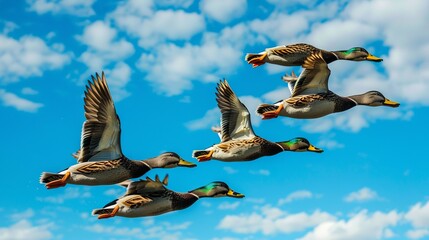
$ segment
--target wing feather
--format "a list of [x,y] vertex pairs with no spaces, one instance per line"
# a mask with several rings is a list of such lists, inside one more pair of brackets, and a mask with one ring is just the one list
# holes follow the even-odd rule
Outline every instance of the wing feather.
[[78,162],[82,162],[104,160],[110,160],[117,159],[123,156],[120,143],[120,135],[121,131],[120,124],[120,120],[116,112],[115,108],[107,83],[105,76],[103,71],[101,78],[97,73],[96,76],[92,76],[92,81],[88,81],[85,92],[84,105],[86,121],[84,123],[82,128],[81,145],[81,150],[79,155]]
[[330,74],[330,70],[327,64],[323,58],[321,50],[317,50],[307,57],[303,65],[304,70],[300,75],[293,89],[292,97],[309,94],[325,93],[329,93],[328,85],[328,81]]
[[221,143],[232,139],[245,138],[251,138],[255,136],[251,123],[250,114],[248,110],[244,104],[240,102],[240,101],[230,87],[226,80],[221,80],[218,84],[217,88],[216,99],[222,115],[221,120]]

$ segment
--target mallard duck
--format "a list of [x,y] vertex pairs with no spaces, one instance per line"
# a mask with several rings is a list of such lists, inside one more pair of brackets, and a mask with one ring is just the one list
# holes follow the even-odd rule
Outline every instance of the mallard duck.
[[328,64],[332,62],[337,60],[341,60],[364,61],[364,60],[371,61],[379,62],[384,60],[372,55],[368,51],[361,47],[354,47],[347,50],[329,51],[319,49],[309,44],[299,43],[300,44],[284,45],[266,49],[262,52],[257,54],[246,53],[245,60],[254,67],[257,67],[265,63],[269,63],[276,64],[284,66],[301,66],[306,58],[314,51],[321,51],[324,60]]
[[263,156],[269,156],[274,155],[283,151],[306,151],[321,152],[324,151],[311,145],[307,139],[303,138],[295,138],[291,140],[280,142],[271,142],[256,135],[253,130],[249,112],[245,105],[240,101],[230,87],[226,80],[221,80],[217,87],[216,99],[222,114],[221,121],[221,142],[210,147],[204,150],[197,150],[193,152],[193,157],[198,159],[198,161],[206,161],[212,159],[223,161],[247,161],[256,159]]
[[[379,91],[370,91],[362,94],[345,97],[339,96],[328,89],[328,80],[330,75],[330,71],[327,64],[324,59],[322,51],[315,51],[306,59],[303,65],[304,70],[300,75],[296,82],[291,84],[290,88],[294,88],[291,97],[279,101],[274,104],[262,104],[258,107],[256,112],[261,115],[263,119],[267,119],[274,118],[278,116],[284,116],[303,119],[318,118],[333,113],[347,110],[358,105],[375,106],[381,106],[398,107],[399,103],[390,100],[386,98]],[[294,76],[287,76],[285,80],[294,82]]]
[[173,152],[166,152],[156,157],[145,160],[137,161],[131,160],[124,156],[121,149],[120,139],[121,129],[119,117],[116,112],[105,77],[104,72],[101,77],[97,73],[96,77],[92,76],[92,82],[88,80],[88,85],[85,92],[84,105],[86,120],[83,125],[81,141],[81,149],[76,155],[78,163],[58,173],[53,173],[43,172],[40,178],[40,183],[44,183],[48,189],[65,186],[68,182],[70,184],[89,185],[105,185],[118,183],[130,178],[135,178],[141,176],[153,168],[170,168],[179,166],[188,167],[193,167],[197,165],[184,160],[177,154]]
[[165,179],[161,182],[157,176],[155,181],[148,178],[145,180],[136,181],[129,184],[125,195],[109,203],[102,208],[93,210],[92,215],[98,215],[98,219],[102,219],[117,216],[127,217],[131,218],[136,217],[154,216],[169,212],[187,208],[196,202],[199,198],[208,197],[222,197],[226,196],[236,198],[243,198],[244,195],[233,191],[226,183],[218,181],[209,184],[186,193],[180,193],[169,190],[165,186],[168,180]]

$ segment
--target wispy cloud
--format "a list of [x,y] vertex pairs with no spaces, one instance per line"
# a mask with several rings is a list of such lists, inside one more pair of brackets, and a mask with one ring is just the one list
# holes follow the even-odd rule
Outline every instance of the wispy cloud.
[[269,176],[272,173],[269,170],[265,169],[262,169],[258,170],[250,170],[249,173],[253,175]]
[[223,210],[233,210],[237,208],[240,204],[241,203],[237,201],[233,203],[225,202],[221,203],[218,207],[218,209]]
[[230,174],[234,174],[238,172],[238,170],[234,168],[228,166],[224,166],[226,167],[223,167],[223,169],[226,173]]
[[60,195],[51,196],[40,198],[37,199],[40,201],[61,204],[68,200],[84,198],[88,198],[91,197],[91,193],[87,190],[84,189],[86,188],[69,187],[67,189],[66,187],[64,194]]
[[293,202],[293,201],[305,199],[310,199],[315,197],[319,197],[319,195],[316,195],[311,192],[307,190],[299,190],[291,193],[287,196],[284,198],[279,200],[278,203],[280,205]]
[[43,105],[43,104],[35,102],[22,98],[12,93],[8,92],[3,89],[0,89],[0,99],[3,105],[8,107],[12,107],[20,111],[22,111],[34,113],[38,111]]
[[355,192],[353,192],[347,195],[344,199],[347,202],[360,202],[372,200],[377,199],[379,199],[377,192],[367,187],[365,187]]
[[216,125],[219,125],[221,115],[220,111],[217,107],[207,111],[203,117],[199,119],[193,120],[185,124],[186,127],[190,130],[197,130],[207,128],[209,128]]

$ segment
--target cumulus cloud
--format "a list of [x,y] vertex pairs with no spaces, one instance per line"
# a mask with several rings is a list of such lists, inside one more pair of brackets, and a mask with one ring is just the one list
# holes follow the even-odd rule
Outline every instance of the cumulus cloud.
[[38,14],[43,14],[47,13],[58,14],[63,13],[81,17],[86,17],[96,14],[92,6],[96,0],[26,0],[27,4],[29,5],[28,10],[36,12]]
[[414,205],[411,208],[406,214],[405,217],[406,220],[410,221],[413,226],[417,228],[428,228],[429,230],[429,201],[424,204],[419,202]]
[[49,239],[53,237],[53,235],[50,230],[54,226],[51,223],[38,225],[34,225],[26,219],[23,219],[10,226],[6,227],[0,227],[0,239],[22,240],[33,239],[31,240],[44,239]]
[[219,125],[220,121],[221,113],[220,115],[220,111],[217,107],[207,111],[203,117],[199,119],[193,120],[189,122],[188,122],[184,125],[190,130],[197,130],[207,128],[214,126]]
[[325,221],[319,224],[311,231],[299,240],[328,239],[337,240],[335,239],[348,240],[375,239],[389,238],[394,235],[390,227],[396,226],[402,216],[397,211],[392,211],[385,213],[377,211],[371,214],[367,210],[363,210],[358,213],[347,220],[337,220]]
[[[81,75],[81,79],[88,79],[91,74],[104,70],[108,78],[108,82],[111,89],[114,100],[118,101],[130,95],[125,89],[125,88],[131,77],[131,68],[123,61],[132,55],[133,55],[135,50],[132,44],[124,38],[118,38],[118,32],[115,28],[111,27],[109,23],[101,21],[96,21],[85,27],[83,34],[76,37],[80,42],[87,46],[87,50],[81,54],[79,58],[89,69]],[[116,64],[111,67],[111,66],[114,62]]]
[[3,89],[0,89],[0,101],[2,102],[3,106],[12,107],[20,111],[22,111],[34,113],[38,111],[43,105],[43,104],[31,101],[20,97]]
[[274,208],[269,206],[265,206],[258,212],[254,212],[250,214],[230,215],[225,216],[218,225],[218,228],[232,231],[232,232],[244,234],[261,233],[265,235],[271,235],[279,233],[290,233],[302,231],[313,226],[315,226],[326,221],[330,221],[336,218],[328,213],[317,210],[310,214],[304,212],[293,214],[289,214],[278,208]]
[[315,195],[311,192],[307,190],[299,190],[291,193],[287,196],[284,198],[279,200],[277,204],[281,205],[292,202],[297,200],[308,199],[315,197]]
[[240,18],[246,11],[247,7],[247,0],[238,0],[234,1],[224,0],[204,0],[200,2],[200,10],[204,13],[210,18],[222,23],[227,23],[234,19]]
[[15,82],[22,78],[26,78],[36,76],[42,76],[44,71],[59,69],[70,62],[72,54],[68,53],[64,53],[64,46],[61,44],[54,44],[49,46],[40,38],[26,34],[18,39],[0,33],[0,76],[3,83]]
[[21,92],[22,94],[27,95],[37,95],[38,93],[39,92],[29,87],[26,87],[22,89]]
[[355,192],[353,192],[347,195],[344,199],[347,202],[360,202],[372,200],[377,199],[379,198],[378,193],[373,190],[367,187],[364,187],[359,190]]
[[205,28],[205,23],[204,19],[200,14],[193,12],[186,12],[182,10],[155,10],[155,6],[153,1],[145,1],[132,0],[119,4],[118,7],[108,16],[120,29],[126,31],[129,35],[139,37],[139,45],[144,48],[154,47],[168,40],[188,40],[198,33],[202,32]]

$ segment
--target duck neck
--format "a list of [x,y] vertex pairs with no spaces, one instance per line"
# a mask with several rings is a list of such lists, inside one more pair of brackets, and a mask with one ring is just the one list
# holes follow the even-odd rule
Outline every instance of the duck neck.
[[364,103],[364,94],[358,94],[360,95],[356,95],[348,96],[347,98],[352,101],[354,102],[355,106],[358,105],[368,105]]
[[190,192],[186,193],[174,193],[172,197],[173,199],[172,198],[173,209],[176,210],[184,209],[194,204],[199,198],[197,195]]
[[208,197],[206,190],[205,192],[204,189],[200,188],[196,188],[198,189],[195,189],[191,191],[188,192],[188,194],[190,194],[198,198],[198,199],[201,198]]
[[328,64],[332,62],[340,59],[345,59],[340,57],[341,56],[343,56],[341,54],[336,51],[332,52],[326,51],[322,51],[322,56],[326,63]]
[[275,142],[282,152],[283,151],[292,151],[291,148],[292,143],[289,141],[286,141],[282,142]]
[[145,160],[139,161],[143,164],[150,168],[150,169],[155,168],[161,168],[161,166],[160,166],[158,157],[153,157],[155,158],[150,158]]
[[145,160],[139,161],[132,160],[130,161],[129,162],[129,167],[128,167],[131,173],[130,173],[133,179],[134,178],[139,177],[146,173],[153,168],[144,161]]

